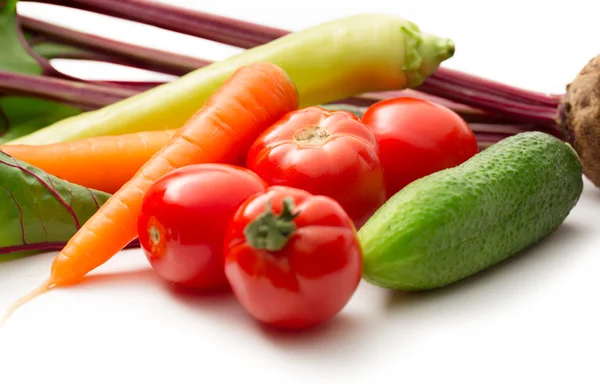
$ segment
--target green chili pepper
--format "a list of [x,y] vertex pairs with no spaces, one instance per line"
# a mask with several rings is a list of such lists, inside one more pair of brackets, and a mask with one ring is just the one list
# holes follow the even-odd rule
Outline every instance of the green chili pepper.
[[451,40],[424,33],[413,23],[396,15],[376,14],[362,14],[335,20],[293,33],[191,72],[178,79],[102,108],[67,118],[26,136],[13,140],[10,144],[43,144],[68,141],[95,136],[120,134],[151,130],[177,129],[199,109],[210,95],[237,69],[251,63],[263,61],[277,64],[288,73],[298,88],[300,107],[327,103],[363,93],[416,87],[438,68],[439,64],[454,55],[454,45]]

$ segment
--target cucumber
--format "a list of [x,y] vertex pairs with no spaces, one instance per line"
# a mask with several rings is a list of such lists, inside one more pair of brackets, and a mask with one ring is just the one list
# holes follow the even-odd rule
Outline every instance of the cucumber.
[[550,135],[539,132],[526,132],[507,138],[479,153],[459,166],[434,173],[411,183],[388,200],[357,233],[363,250],[363,277],[367,282],[386,288],[413,291],[434,289],[453,283],[501,262],[547,237],[561,225],[578,201],[583,189],[582,167],[576,153],[569,145]]

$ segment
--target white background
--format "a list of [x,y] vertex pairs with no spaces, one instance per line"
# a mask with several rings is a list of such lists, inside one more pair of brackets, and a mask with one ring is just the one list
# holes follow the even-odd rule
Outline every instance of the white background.
[[[557,232],[538,246],[498,266],[452,286],[428,294],[408,295],[386,291],[363,283],[345,310],[325,328],[290,336],[261,327],[249,319],[231,295],[201,297],[176,295],[153,274],[140,250],[122,252],[75,288],[54,290],[21,308],[0,331],[0,383],[100,383],[189,382],[206,383],[239,382],[250,379],[266,383],[432,383],[451,382],[474,383],[600,383],[598,360],[600,353],[600,315],[597,310],[600,287],[600,191],[587,182],[580,202]],[[410,19],[426,30],[455,40],[457,55],[443,65],[534,90],[560,93],[586,62],[600,50],[597,15],[590,1],[544,2],[505,0],[501,2],[445,0],[334,2],[307,0],[293,2],[258,0],[244,2],[179,0],[172,3],[292,30],[296,30],[342,16],[362,12],[392,12]],[[239,51],[233,48],[126,22],[119,22],[77,12],[57,12],[45,6],[21,5],[20,12],[117,39],[209,59],[218,60]],[[0,264],[0,310],[47,278],[53,253]],[[115,66],[62,62],[56,64],[64,71],[91,78],[155,78],[153,74],[122,70]]]

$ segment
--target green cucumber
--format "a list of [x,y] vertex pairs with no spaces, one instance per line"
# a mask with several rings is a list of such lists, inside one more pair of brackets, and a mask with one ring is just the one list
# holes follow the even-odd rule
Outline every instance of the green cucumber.
[[501,262],[547,237],[561,225],[578,201],[583,189],[582,168],[576,153],[569,145],[550,135],[539,132],[526,132],[507,138],[479,153],[459,166],[434,173],[411,183],[388,200],[358,232],[363,252],[363,278],[368,282],[382,287],[409,291],[434,289],[453,283]]

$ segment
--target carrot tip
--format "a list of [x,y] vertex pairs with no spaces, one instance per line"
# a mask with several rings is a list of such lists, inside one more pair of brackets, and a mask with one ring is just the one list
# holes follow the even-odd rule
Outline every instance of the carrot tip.
[[26,303],[38,296],[48,291],[55,283],[50,279],[48,279],[38,287],[26,295],[20,298],[11,304],[7,309],[4,315],[0,321],[0,327],[2,327],[9,318],[14,312],[17,309]]

